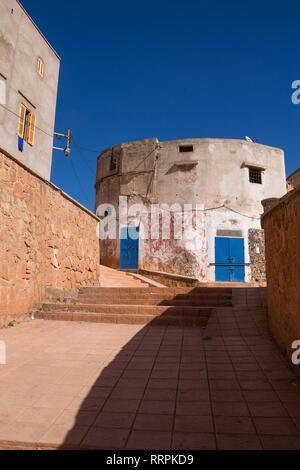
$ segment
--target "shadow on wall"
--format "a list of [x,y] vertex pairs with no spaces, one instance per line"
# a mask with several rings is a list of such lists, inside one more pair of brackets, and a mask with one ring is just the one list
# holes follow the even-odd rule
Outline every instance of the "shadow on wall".
[[[89,392],[79,405],[75,424],[66,437],[61,448],[101,449],[185,449],[182,434],[175,432],[175,413],[194,416],[196,404],[202,412],[201,420],[204,432],[213,433],[210,412],[208,383],[202,338],[212,310],[218,305],[231,305],[232,289],[218,289],[218,293],[212,294],[210,299],[205,288],[191,289],[190,296],[205,292],[200,305],[213,304],[213,307],[203,307],[201,312],[197,308],[193,317],[190,307],[180,307],[180,303],[188,303],[181,294],[155,305],[169,304],[167,310],[145,326],[141,326],[139,331],[121,349],[95,380]],[[187,426],[186,431],[190,431],[188,423],[184,424],[184,418],[179,418],[182,427]],[[200,302],[191,297],[189,303]],[[102,350],[99,344],[99,351],[94,351],[100,355]],[[212,448],[208,443],[203,449]],[[176,305],[177,312],[170,305]],[[179,313],[183,309],[185,316]]]

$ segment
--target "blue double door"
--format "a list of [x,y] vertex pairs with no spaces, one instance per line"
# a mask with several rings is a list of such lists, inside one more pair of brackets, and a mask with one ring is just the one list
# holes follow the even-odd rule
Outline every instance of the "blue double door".
[[229,238],[217,237],[215,240],[215,281],[234,282],[245,282],[245,269],[244,238]]
[[138,253],[139,247],[139,227],[126,227],[121,229],[120,252],[120,269],[138,269],[139,251]]

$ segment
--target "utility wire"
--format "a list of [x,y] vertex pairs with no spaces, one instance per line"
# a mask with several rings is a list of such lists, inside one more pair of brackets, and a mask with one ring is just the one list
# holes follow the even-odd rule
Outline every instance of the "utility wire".
[[71,158],[70,161],[73,171],[74,174],[80,188],[84,196],[88,199],[89,199],[89,197],[83,188],[83,187],[81,183],[80,178],[79,178],[73,162]]
[[78,145],[74,143],[75,147],[81,150],[89,152],[94,153],[100,154],[101,152],[101,150],[96,150],[83,147],[79,146]]
[[260,217],[248,216],[250,215],[243,214],[233,209],[228,207],[229,206],[224,205],[224,208],[228,209],[228,210],[238,214],[245,217],[252,219],[255,219],[260,220]]
[[[197,209],[197,211],[202,212],[207,212],[216,210],[220,209],[225,208],[230,211],[240,215],[247,218],[260,220],[260,217],[250,216],[239,212],[223,204],[223,205],[215,207],[203,209]],[[170,211],[168,212],[177,213],[182,213],[182,211]],[[169,211],[168,210],[163,207],[162,206],[161,210]]]
[[[4,107],[3,108],[17,117],[20,118],[20,116],[16,113],[10,109],[8,108],[4,105],[0,103],[0,106]],[[42,132],[52,138],[54,138],[54,135],[52,134],[50,134],[42,129],[35,125],[34,128],[41,131]]]
[[[102,152],[99,150],[94,150],[78,146],[74,141],[74,139],[73,138],[74,145],[77,149],[89,152],[96,153],[100,154]],[[19,114],[18,114],[4,105],[0,103],[0,107],[1,106],[7,111],[14,115],[19,119],[20,118]],[[34,127],[34,128],[42,132],[52,138],[58,138],[54,135],[56,134],[50,134],[37,126],[36,124]],[[59,138],[58,140],[60,140]]]
[[201,211],[206,212],[215,210],[223,208],[225,208],[230,211],[247,218],[260,220],[260,217],[250,216],[239,212],[229,207],[224,204],[223,205],[216,207],[204,209],[200,209]]
[[[250,215],[243,214],[229,207],[224,204],[224,205],[212,208],[205,209],[201,209],[201,211],[205,212],[215,210],[222,208],[226,208],[228,210],[232,212],[251,219],[255,219],[260,220],[260,217],[248,216]],[[74,165],[73,164],[72,159],[70,159],[71,165],[75,176],[82,191],[84,195],[88,198],[87,193],[86,195],[85,191],[82,186]],[[100,153],[102,152],[98,150],[94,150],[78,146],[74,141],[73,137],[74,146],[81,151],[82,150],[94,153]],[[19,115],[4,105],[0,103],[0,107],[1,106],[6,110],[12,114],[19,118]],[[54,135],[47,132],[35,125],[35,129],[39,130],[45,134],[54,139]],[[94,170],[92,170],[82,153],[80,152],[81,157],[82,157],[90,171],[94,174]],[[151,154],[154,150],[153,149],[147,157],[146,155],[146,158],[151,155]]]
[[80,148],[76,143],[74,139],[74,136],[73,138],[73,142],[74,146],[78,149],[79,153],[79,154],[89,170],[93,173],[94,176],[95,174],[95,169],[92,169],[86,158],[82,152],[81,150],[81,146]]

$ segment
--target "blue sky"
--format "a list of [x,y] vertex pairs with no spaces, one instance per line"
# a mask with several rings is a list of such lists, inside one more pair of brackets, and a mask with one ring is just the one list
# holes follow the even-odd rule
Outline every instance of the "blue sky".
[[[287,175],[299,167],[300,106],[291,103],[292,82],[300,78],[300,3],[295,1],[275,2],[267,1],[237,2],[233,1],[167,0],[138,1],[66,0],[21,0],[24,7],[62,58],[55,130],[61,133],[71,128],[77,146],[99,150],[124,142],[154,137],[164,140],[195,137],[243,138],[247,135],[263,144],[283,148],[286,154]],[[71,159],[66,160],[62,152],[54,151],[52,174],[52,181],[88,208],[94,209],[94,190],[97,153],[83,151],[73,148]]]

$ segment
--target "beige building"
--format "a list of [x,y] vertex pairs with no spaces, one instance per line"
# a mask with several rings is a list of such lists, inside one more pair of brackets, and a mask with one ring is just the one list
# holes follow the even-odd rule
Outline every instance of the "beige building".
[[0,147],[12,155],[45,178],[50,181],[57,92],[60,63],[60,58],[18,1],[14,0],[0,0]]
[[[181,239],[176,239],[172,226],[169,239],[163,239],[162,230],[165,224],[162,218],[150,218],[149,212],[118,219],[118,235],[116,240],[101,240],[101,262],[115,268],[150,270],[188,276],[204,281],[263,281],[265,277],[264,252],[264,240],[260,218],[263,211],[261,201],[268,198],[277,198],[286,194],[286,182],[284,152],[280,149],[242,140],[205,138],[160,142],[155,138],[147,140],[122,144],[106,150],[99,156],[96,186],[96,210],[102,203],[110,203],[119,212],[119,196],[127,196],[128,208],[135,204],[141,204],[148,209],[154,204],[166,204],[170,207],[178,203],[180,208],[170,209],[171,226],[175,224],[175,218],[185,205],[192,205],[186,210],[187,223]],[[139,239],[128,243],[123,237],[135,228],[139,229]],[[146,224],[152,228],[156,225],[158,238],[144,238]]]

